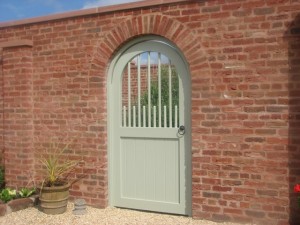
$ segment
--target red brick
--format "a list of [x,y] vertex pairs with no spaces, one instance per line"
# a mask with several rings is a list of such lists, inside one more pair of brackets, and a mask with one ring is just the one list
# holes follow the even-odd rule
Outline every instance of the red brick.
[[240,209],[232,208],[224,208],[224,213],[234,214],[238,214],[242,215],[243,213],[244,212]]
[[243,2],[243,7],[246,8],[252,8],[265,6],[263,5],[265,4],[264,1],[259,1],[255,0],[253,1],[248,1],[244,3]]
[[240,188],[236,187],[234,189],[235,194],[236,193],[248,195],[253,195],[255,193],[255,189],[244,188]]
[[245,212],[247,213],[245,214],[252,217],[261,218],[265,217],[265,213],[260,211],[246,210]]
[[221,184],[221,180],[219,179],[206,178],[202,178],[202,183],[207,184],[212,184],[216,185],[217,184]]
[[257,15],[265,15],[274,13],[275,9],[274,11],[274,8],[268,7],[270,8],[255,8],[254,10],[254,14]]
[[204,205],[203,204],[202,209],[204,212],[220,212],[221,208],[219,207]]
[[195,14],[199,13],[199,9],[190,9],[186,10],[183,10],[181,11],[182,15],[188,15]]
[[213,187],[213,191],[220,192],[227,192],[232,190],[232,188],[230,187],[214,186]]
[[240,3],[236,3],[234,4],[230,4],[222,5],[222,10],[224,11],[228,10],[229,11],[235,11],[241,8],[241,4]]
[[210,18],[213,19],[222,19],[230,17],[230,13],[228,12],[222,12],[218,13],[211,13]]

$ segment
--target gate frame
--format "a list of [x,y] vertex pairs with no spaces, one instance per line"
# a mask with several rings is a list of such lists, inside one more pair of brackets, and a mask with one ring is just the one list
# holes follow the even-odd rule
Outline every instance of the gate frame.
[[137,44],[148,41],[160,41],[167,45],[175,51],[180,57],[188,72],[187,76],[178,75],[182,81],[182,88],[184,92],[184,100],[188,102],[182,103],[186,106],[185,111],[185,115],[189,115],[189,119],[184,118],[185,124],[185,135],[189,135],[185,140],[185,157],[186,165],[185,169],[186,187],[185,195],[186,203],[186,211],[188,216],[192,216],[192,149],[191,120],[192,116],[191,99],[191,75],[189,65],[185,57],[182,52],[174,43],[167,39],[161,36],[153,35],[146,35],[141,37],[137,37],[127,42],[122,46],[112,55],[110,65],[109,63],[107,74],[107,107],[108,111],[107,116],[107,141],[107,151],[108,173],[108,206],[113,206],[111,201],[112,197],[113,182],[111,178],[113,174],[113,151],[112,147],[113,135],[113,130],[112,123],[113,119],[112,115],[113,107],[112,100],[113,102],[113,75],[116,63],[120,58],[124,52],[132,47]]

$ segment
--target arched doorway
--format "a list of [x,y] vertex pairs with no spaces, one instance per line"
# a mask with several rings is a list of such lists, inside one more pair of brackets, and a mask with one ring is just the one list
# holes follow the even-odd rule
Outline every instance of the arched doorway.
[[153,36],[147,36],[130,42],[121,49],[115,56],[109,69],[109,97],[108,101],[109,109],[108,116],[109,126],[109,186],[110,202],[111,206],[187,215],[191,215],[191,156],[190,107],[190,77],[187,64],[183,56],[175,46],[164,38]]

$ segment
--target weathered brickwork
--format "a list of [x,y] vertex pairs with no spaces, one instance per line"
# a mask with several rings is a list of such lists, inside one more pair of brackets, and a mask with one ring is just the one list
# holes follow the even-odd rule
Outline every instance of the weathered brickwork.
[[2,92],[3,98],[3,133],[4,159],[7,184],[12,185],[19,185],[26,186],[29,179],[33,180],[34,170],[33,139],[33,133],[34,129],[33,124],[33,90],[32,79],[33,75],[32,60],[32,48],[27,46],[18,47],[7,49],[3,48],[3,68],[2,72],[3,86]]
[[0,44],[14,40],[31,40],[33,45],[2,47],[0,71],[1,108],[0,139],[4,148],[4,156],[7,183],[12,186],[23,186],[36,177],[41,167],[37,159],[42,148],[50,142],[49,136],[61,136],[76,139],[67,155],[84,161],[76,173],[80,181],[73,184],[71,192],[73,197],[83,197],[91,206],[106,207],[108,202],[107,95],[107,71],[115,52],[130,39],[149,34],[163,36],[177,45],[189,64],[192,86],[192,164],[193,170],[192,181],[193,191],[192,195],[193,217],[218,221],[252,222],[258,224],[279,225],[296,224],[300,219],[293,187],[300,179],[300,0],[228,0],[188,1],[74,17],[14,26],[1,26],[0,31]]
[[[0,105],[3,105],[3,79],[3,75],[2,70],[3,72],[2,65],[3,65],[2,60],[3,59],[2,48],[0,48],[0,81],[0,100]],[[3,143],[4,145],[3,138],[3,123],[1,123],[0,126],[0,165],[3,166],[4,164],[3,160],[4,148]],[[0,112],[0,120],[3,121],[3,107],[1,107]]]

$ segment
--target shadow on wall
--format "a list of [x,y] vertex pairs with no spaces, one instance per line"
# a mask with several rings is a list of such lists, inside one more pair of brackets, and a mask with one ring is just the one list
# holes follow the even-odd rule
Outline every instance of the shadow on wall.
[[290,216],[290,225],[299,225],[300,217],[300,206],[298,207],[297,197],[299,194],[294,194],[293,188],[296,183],[300,184],[300,14],[298,14],[289,26],[285,36],[285,41],[288,41],[289,73],[289,127],[288,132],[289,142],[288,146],[289,162],[289,182]]

